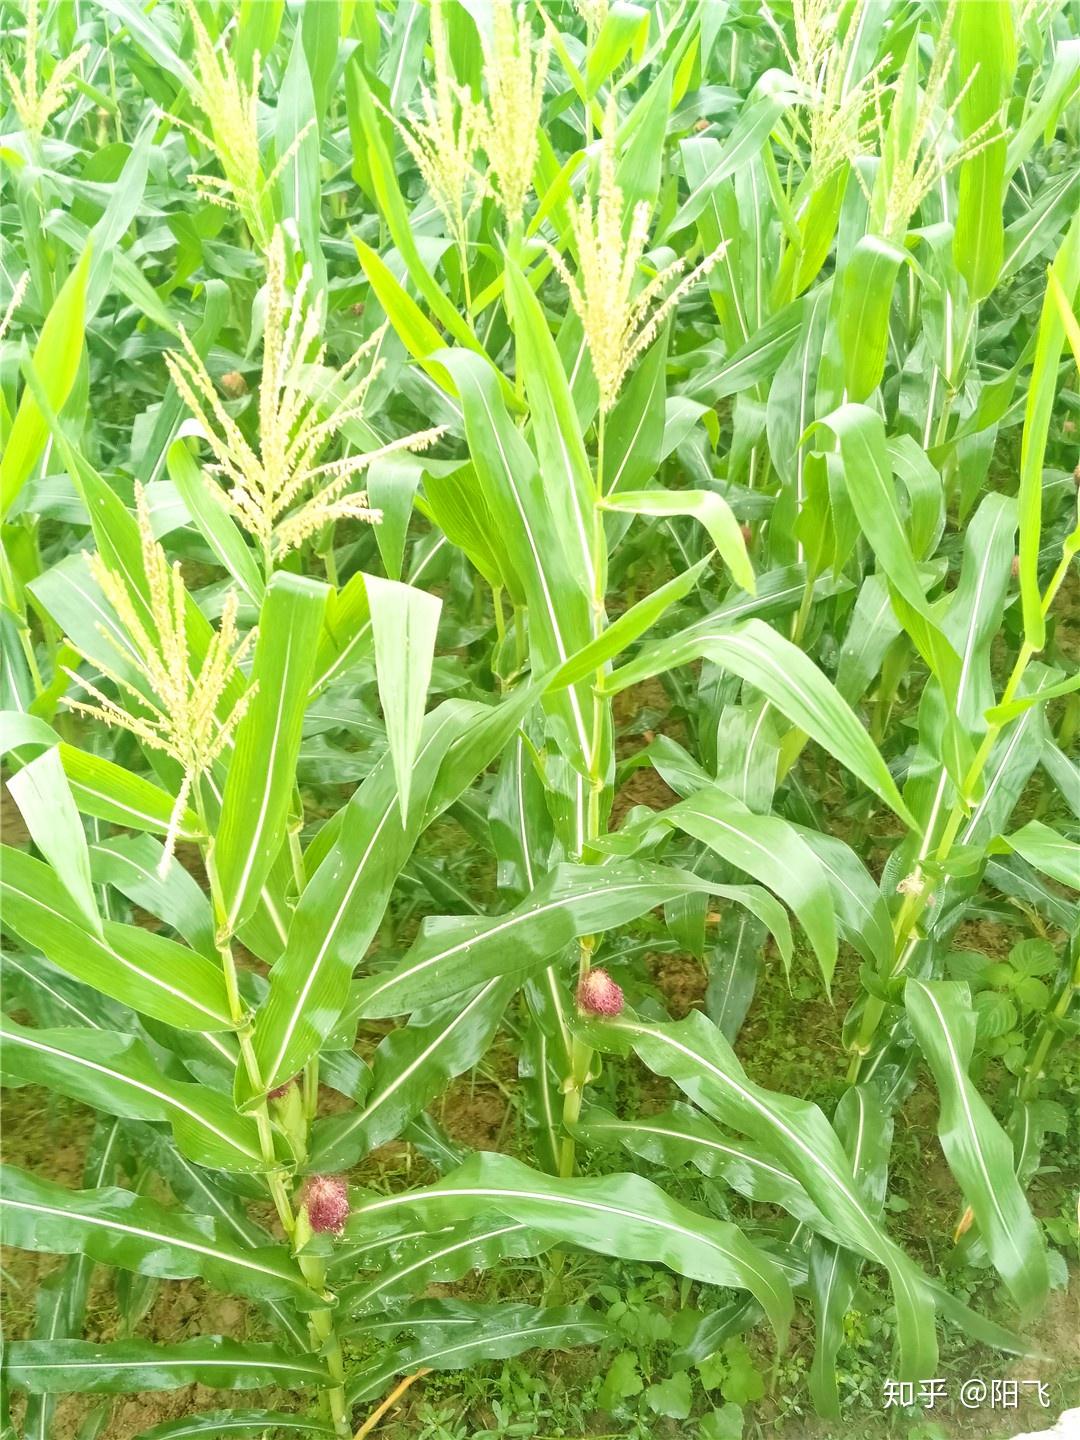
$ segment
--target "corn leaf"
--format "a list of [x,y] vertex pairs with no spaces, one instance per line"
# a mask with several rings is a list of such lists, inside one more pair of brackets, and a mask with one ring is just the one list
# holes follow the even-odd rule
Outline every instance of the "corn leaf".
[[166,1077],[143,1044],[133,1037],[104,1030],[60,1029],[27,1029],[6,1017],[0,1017],[0,1031],[5,1045],[1,1065],[5,1074],[39,1083],[110,1114],[126,1118],[170,1122],[180,1150],[198,1164],[235,1171],[256,1171],[263,1163],[254,1120],[237,1115],[230,1100],[199,1085]]
[[685,1209],[648,1180],[626,1174],[567,1181],[540,1174],[508,1156],[481,1152],[437,1185],[389,1198],[361,1199],[355,1206],[346,1233],[361,1234],[363,1227],[377,1227],[402,1212],[415,1214],[430,1227],[491,1209],[530,1224],[561,1241],[628,1259],[658,1259],[686,1277],[748,1290],[764,1308],[780,1347],[784,1347],[792,1307],[790,1290],[781,1270],[733,1224],[717,1221]]
[[215,1389],[249,1389],[267,1386],[328,1385],[332,1380],[317,1356],[291,1355],[286,1349],[269,1344],[207,1336],[160,1346],[141,1339],[105,1343],[77,1340],[12,1342],[4,1354],[10,1385],[36,1393],[124,1394],[173,1389],[197,1383]]
[[1024,1314],[1034,1314],[1044,1301],[1050,1283],[1044,1242],[1015,1174],[1012,1144],[968,1076],[974,1046],[976,1017],[965,982],[907,980],[904,1003],[919,1045],[934,1075],[940,1099],[939,1134],[946,1159],[971,1208],[993,1264]]
[[222,801],[213,855],[228,929],[232,932],[251,916],[284,838],[307,699],[313,675],[317,642],[323,622],[327,590],[317,582],[277,571],[267,588],[251,675],[254,697],[238,725]]
[[99,938],[89,927],[55,872],[45,864],[14,848],[3,847],[3,875],[0,881],[4,926],[68,973],[145,1014],[175,1026],[203,1031],[225,1030],[232,1026],[224,980],[219,967],[195,952],[143,927],[105,921]]

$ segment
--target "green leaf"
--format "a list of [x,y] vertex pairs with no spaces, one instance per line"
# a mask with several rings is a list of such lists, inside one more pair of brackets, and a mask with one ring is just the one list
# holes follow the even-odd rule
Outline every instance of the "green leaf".
[[1055,831],[1041,821],[1033,820],[1008,836],[1003,838],[994,849],[1013,850],[1036,869],[1062,884],[1075,890],[1080,889],[1080,845]]
[[0,1017],[0,1031],[4,1044],[0,1063],[5,1074],[39,1083],[110,1114],[126,1118],[170,1122],[180,1150],[199,1165],[237,1171],[256,1171],[264,1166],[254,1120],[236,1114],[231,1098],[212,1092],[203,1085],[178,1081],[166,1076],[143,1044],[132,1036],[103,1030],[63,1029],[26,1029],[6,1017]]
[[689,1375],[684,1370],[664,1380],[651,1384],[644,1393],[644,1403],[657,1414],[674,1419],[685,1419],[689,1417],[692,1403],[692,1383]]
[[[93,1266],[88,1256],[76,1253],[50,1273],[39,1286],[36,1309],[37,1319],[33,1338],[47,1341],[78,1336],[84,1326]],[[113,1178],[120,1152],[120,1123],[102,1120],[95,1126],[88,1149],[84,1169],[84,1182],[91,1186],[98,1186]],[[23,1440],[50,1440],[56,1407],[53,1396],[28,1396],[22,1431]]]
[[837,926],[842,938],[854,946],[868,963],[884,967],[891,963],[894,941],[888,908],[881,893],[867,869],[847,844],[826,832],[795,824],[794,831],[803,838],[821,864],[831,891]]
[[[503,405],[489,367],[467,352],[445,351],[440,356],[454,377],[461,396],[470,451],[495,528],[527,598],[534,672],[545,674],[563,664],[593,637],[592,595],[579,583],[579,566],[568,557],[560,541],[564,526],[554,512],[553,497],[548,494],[537,461]],[[574,687],[548,697],[550,712],[559,724],[559,743],[570,762],[586,775],[592,750],[592,696]]]
[[790,76],[778,70],[768,70],[758,81],[745,102],[736,123],[722,145],[714,140],[682,142],[684,153],[687,146],[708,146],[710,157],[705,173],[692,189],[670,224],[669,233],[674,234],[693,222],[709,202],[718,185],[746,164],[761,150],[779,117],[800,96]]
[[84,1254],[94,1261],[167,1279],[205,1278],[215,1289],[256,1298],[287,1299],[307,1309],[318,1308],[321,1303],[282,1244],[249,1249],[229,1240],[213,1220],[168,1209],[153,1200],[116,1187],[74,1191],[6,1165],[1,1170],[0,1207],[6,1245],[57,1254]]
[[671,605],[683,598],[695,587],[712,560],[707,557],[672,579],[621,614],[592,641],[560,667],[548,678],[545,689],[551,690],[578,683],[593,674],[652,627]]
[[637,492],[623,491],[604,499],[604,509],[637,515],[662,516],[688,515],[699,521],[707,531],[714,546],[729,569],[736,583],[750,594],[754,594],[756,583],[740,527],[726,501],[716,492],[696,490],[669,492],[657,489]]
[[[1065,323],[1051,289],[1048,284],[1037,329],[1035,355],[1026,401],[1020,460],[1018,565],[1025,640],[1034,652],[1045,646],[1045,623],[1038,574],[1042,520],[1043,468],[1051,416],[1054,408],[1060,358],[1065,339]],[[1074,297],[1080,284],[1080,213],[1076,214],[1050,267],[1066,297]]]
[[627,1174],[570,1180],[544,1175],[505,1155],[482,1151],[436,1185],[401,1195],[360,1199],[354,1204],[346,1235],[368,1234],[401,1213],[415,1214],[430,1228],[494,1210],[538,1228],[560,1241],[626,1259],[662,1263],[688,1278],[749,1290],[766,1311],[780,1347],[784,1346],[792,1310],[791,1292],[780,1268],[733,1224],[717,1221],[681,1206],[649,1181]]
[[551,1248],[551,1239],[526,1224],[501,1217],[480,1218],[452,1226],[435,1234],[414,1236],[398,1243],[388,1242],[393,1256],[379,1260],[376,1276],[368,1281],[340,1287],[337,1292],[342,1314],[384,1313],[390,1303],[424,1290],[431,1284],[453,1283],[474,1269],[489,1269],[509,1259],[535,1256]]
[[[177,1420],[167,1421],[139,1434],[136,1440],[185,1440],[189,1437],[216,1437],[222,1435],[261,1435],[268,1431],[281,1431],[332,1438],[336,1432],[320,1420],[302,1414],[263,1410],[233,1410],[226,1411],[202,1411]],[[266,0],[260,0],[254,8],[259,12],[267,10]]]
[[429,358],[445,346],[444,336],[430,321],[376,252],[354,235],[352,239],[363,271],[379,302],[407,350],[440,387],[453,397],[458,393],[445,367]]
[[57,747],[53,746],[23,766],[8,782],[8,788],[20,811],[33,841],[53,870],[60,888],[73,904],[83,924],[89,927],[99,939],[103,939],[102,924],[91,882],[89,854],[86,838]]
[[985,711],[984,718],[988,724],[1003,727],[1032,707],[1050,699],[1072,693],[1080,688],[1080,671],[1072,676],[1027,695],[1019,697],[1009,702],[993,706]]
[[846,403],[811,428],[830,432],[838,447],[846,491],[861,528],[895,591],[894,608],[902,601],[905,608],[897,611],[902,624],[950,695],[958,689],[959,659],[941,632],[925,597],[924,587],[898,508],[882,418],[868,406]]
[[741,1440],[744,1432],[744,1414],[741,1406],[735,1403],[729,1402],[704,1417],[702,1421],[699,1440]]
[[610,1365],[599,1393],[597,1403],[605,1410],[616,1410],[621,1402],[641,1393],[644,1387],[644,1383],[638,1371],[636,1351],[622,1351],[615,1356]]
[[897,273],[908,256],[905,250],[878,236],[868,234],[860,238],[842,268],[839,279],[840,295],[837,335],[843,361],[843,381],[849,402],[864,402],[880,384],[884,371],[889,335],[889,314]]
[[11,1342],[5,1349],[5,1370],[10,1385],[36,1393],[88,1393],[129,1394],[153,1390],[170,1390],[197,1383],[211,1388],[248,1389],[272,1385],[282,1387],[306,1385],[326,1386],[333,1383],[321,1361],[315,1356],[296,1356],[275,1345],[205,1336],[161,1347],[145,1340],[126,1340],[106,1344],[77,1340]]
[[142,927],[105,921],[100,940],[91,932],[54,872],[46,865],[17,850],[3,846],[3,874],[0,882],[4,925],[62,969],[139,1011],[177,1027],[207,1032],[233,1028],[222,970],[203,956]]
[[436,596],[406,584],[366,574],[365,579],[370,609],[379,695],[383,709],[403,826],[408,812],[412,772],[420,742],[442,603]]
[[[128,829],[167,834],[175,806],[175,798],[152,782],[103,757],[83,751],[62,742],[59,747],[60,758],[78,808],[84,813]],[[195,812],[185,806],[180,815],[177,836],[178,840],[197,841],[205,838],[205,832]]]
[[771,378],[801,332],[808,302],[816,292],[809,292],[805,296],[784,307],[751,334],[743,344],[722,359],[719,364],[705,365],[691,383],[687,392],[692,399],[712,407],[726,397],[740,393]]
[[406,1124],[441,1092],[449,1080],[479,1064],[490,1045],[508,1003],[517,988],[519,980],[494,977],[468,997],[457,996],[433,1014],[426,1008],[420,1019],[390,1032],[378,1045],[372,1058],[372,1085],[360,1104],[347,1112],[316,1121],[311,1134],[311,1165],[321,1171],[339,1171],[350,1167],[377,1146],[400,1135]]
[[648,37],[649,11],[626,0],[615,0],[605,17],[594,42],[588,52],[585,77],[587,97],[592,99],[606,79],[613,74],[628,53],[633,50],[635,58],[639,61]]
[[1035,1314],[1044,1302],[1050,1285],[1044,1239],[1015,1175],[1013,1145],[970,1080],[968,1072],[975,1041],[976,1019],[967,985],[963,982],[907,980],[904,1005],[919,1044],[934,1075],[940,1098],[939,1134],[946,1159],[972,1210],[993,1264],[1024,1314]]
[[635,490],[642,488],[652,479],[660,465],[665,444],[666,377],[665,370],[670,326],[665,325],[640,364],[633,370],[606,422],[603,468],[603,493],[609,495],[622,489]]
[[233,933],[251,916],[283,840],[293,790],[303,722],[327,596],[325,585],[281,571],[274,574],[266,591],[251,676],[254,696],[237,728],[223,796],[213,856],[228,931]]
[[[154,1165],[173,1193],[192,1213],[211,1216],[217,1221],[223,1234],[235,1237],[245,1249],[265,1247],[273,1242],[270,1233],[250,1219],[240,1199],[223,1188],[222,1180],[185,1158],[177,1149],[169,1136],[162,1132],[156,1138],[152,1153]],[[296,1308],[287,1302],[267,1300],[262,1307],[269,1318],[290,1341],[295,1349],[302,1352],[308,1344],[308,1329]]]
[[826,986],[830,986],[837,955],[837,936],[831,896],[825,869],[787,820],[773,815],[758,815],[718,786],[700,791],[662,812],[651,824],[669,826],[689,834],[775,892],[794,911],[811,942],[820,965]]
[[675,1169],[691,1164],[708,1177],[721,1178],[736,1191],[755,1202],[779,1206],[815,1229],[820,1223],[820,1214],[796,1178],[776,1163],[761,1146],[729,1136],[697,1110],[678,1101],[668,1111],[643,1117],[620,1120],[598,1106],[588,1106],[571,1130],[587,1145],[609,1145],[617,1142],[645,1160]]
[[361,982],[354,998],[358,1013],[367,1019],[400,1014],[448,998],[495,976],[512,976],[519,981],[540,970],[580,936],[602,933],[688,892],[708,893],[725,892],[727,888],[675,868],[615,861],[601,866],[558,865],[512,910],[497,917],[443,917],[424,923],[416,943],[391,971],[378,973]]
[[[33,367],[40,379],[49,403],[56,412],[62,408],[74,384],[83,353],[85,303],[92,248],[88,244],[59,292],[46,317],[33,357]],[[45,444],[48,432],[47,421],[29,386],[23,393],[0,462],[0,516],[6,516],[19,491],[29,478]]]
[[[710,951],[708,960],[709,978],[705,996],[705,1012],[733,1045],[748,1013],[762,968],[761,957],[767,932],[763,924],[745,911],[730,911],[721,917],[716,944]],[[785,956],[785,966],[790,966],[791,944],[788,936],[786,955],[782,942],[779,947]],[[781,906],[780,911],[786,921],[786,913]]]
[[197,882],[181,864],[173,863],[161,874],[164,847],[146,835],[113,837],[90,847],[91,872],[95,883],[110,885],[134,903],[163,920],[181,935],[189,945],[217,966],[219,962],[211,905]]
[[[814,1304],[817,1338],[809,1382],[816,1409],[824,1416],[839,1416],[840,1406],[835,1369],[836,1357],[845,1335],[844,1321],[855,1295],[861,1267],[859,1256],[817,1233],[812,1239],[807,1278]],[[893,1133],[893,1120],[885,1113],[879,1092],[870,1084],[849,1086],[838,1105],[832,1122],[851,1161],[853,1171],[869,1194],[872,1214],[880,1221],[887,1184],[887,1168]]]
[[357,571],[344,586],[331,592],[328,598],[323,627],[317,648],[314,677],[311,688],[311,699],[321,693],[347,670],[371,653],[372,643],[369,606],[365,576]]
[[168,472],[191,518],[219,562],[237,583],[250,603],[261,609],[265,591],[265,584],[254,555],[221,499],[217,484],[202,473],[196,460],[183,439],[177,439],[170,446],[167,453]]
[[983,732],[983,714],[993,701],[994,691],[991,675],[990,652],[993,639],[1000,627],[1002,611],[1010,581],[1017,521],[1016,502],[1010,497],[994,494],[986,496],[971,519],[965,535],[963,562],[959,579],[941,629],[956,650],[961,662],[954,699],[955,712],[962,726],[973,735]]
[[[953,255],[973,301],[981,301],[991,293],[998,280],[1004,253],[1004,218],[1006,179],[1006,133],[1001,121],[1002,108],[1012,94],[1017,62],[1012,10],[1009,0],[992,0],[976,9],[961,7],[957,15],[956,33],[958,81],[964,84],[957,114],[966,138],[983,129],[981,148],[961,163]],[[998,133],[993,138],[982,128],[996,120]]]
[[604,690],[613,693],[699,656],[707,657],[762,692],[790,722],[798,726],[856,775],[912,828],[917,828],[880,754],[852,710],[807,654],[758,619],[713,632],[691,629],[655,648],[615,672],[605,683]]
[[347,1000],[352,973],[380,924],[391,890],[423,827],[455,800],[502,749],[535,696],[525,688],[497,707],[449,700],[427,716],[412,776],[408,822],[403,827],[390,755],[384,756],[348,803],[339,835],[303,891],[290,926],[286,950],[271,972],[269,995],[257,1014],[253,1043],[267,1090],[284,1083],[299,1071],[333,1029]]
[[532,416],[532,437],[545,487],[550,496],[550,517],[556,529],[557,542],[567,556],[576,583],[589,595],[597,594],[596,560],[592,546],[595,486],[567,375],[540,304],[519,268],[509,258],[506,263],[506,295],[514,328],[518,373],[522,376]]
[[492,379],[496,380],[506,402],[516,405],[511,387],[495,370],[471,327],[448,298],[424,263],[414,238],[412,222],[402,198],[390,156],[386,148],[366,79],[361,72],[358,57],[345,68],[346,87],[359,115],[367,147],[366,155],[373,189],[379,209],[413,282],[448,335],[484,360]]
[[425,474],[423,499],[416,502],[443,532],[452,545],[460,549],[493,589],[505,588],[515,606],[525,605],[525,595],[520,582],[509,561],[506,544],[497,531],[494,520],[475,470],[471,464],[464,464],[440,474],[429,469]]
[[655,1026],[631,1018],[625,1013],[602,1027],[615,1043],[624,1036],[652,1071],[673,1078],[695,1103],[722,1121],[759,1141],[779,1164],[794,1175],[821,1211],[821,1232],[889,1269],[897,1311],[901,1371],[915,1378],[935,1372],[937,1351],[930,1283],[884,1231],[874,1217],[837,1136],[818,1107],[809,1102],[764,1089],[749,1080],[724,1037],[704,1016],[693,1012],[683,1021]]
[[579,1345],[597,1345],[610,1336],[609,1327],[600,1315],[586,1307],[535,1308],[518,1304],[482,1306],[456,1301],[430,1301],[392,1319],[393,1329],[415,1329],[419,1338],[411,1345],[384,1346],[384,1356],[352,1377],[346,1393],[350,1406],[376,1398],[402,1370],[457,1370],[488,1360],[504,1359],[532,1349],[566,1349]]

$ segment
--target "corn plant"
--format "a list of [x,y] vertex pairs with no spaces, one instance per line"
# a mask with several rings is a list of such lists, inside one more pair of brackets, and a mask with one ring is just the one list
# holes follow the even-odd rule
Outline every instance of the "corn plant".
[[[1063,619],[1075,597],[1080,32],[1062,4],[678,0],[313,2],[301,7],[111,0],[84,7],[6,6],[0,458],[3,515],[2,746],[22,833],[3,850],[3,1081],[52,1091],[97,1111],[81,1187],[11,1163],[0,1190],[6,1244],[68,1258],[42,1282],[35,1327],[5,1346],[2,1434],[46,1437],[75,1392],[92,1433],[109,1434],[111,1396],[192,1386],[262,1393],[156,1424],[145,1440],[204,1434],[369,1434],[405,1383],[534,1349],[618,1349],[617,1329],[567,1265],[667,1267],[700,1295],[678,1376],[744,1333],[782,1357],[798,1310],[814,1324],[809,1404],[840,1416],[837,1359],[865,1266],[882,1273],[899,1379],[935,1376],[943,1318],[971,1342],[1018,1355],[1064,1266],[1029,1198],[1047,1137],[1062,1126],[1059,1067],[1079,984],[1075,644]],[[776,967],[840,999],[832,1109],[765,1084],[742,1025]],[[941,1225],[950,1267],[899,1243],[886,1218],[894,1122],[915,1090],[928,1091],[958,1207]],[[457,1081],[509,1045],[514,1143],[470,1150],[437,1117]],[[159,1283],[197,1281],[245,1302],[250,1334],[156,1340],[140,1332]],[[692,956],[707,978],[701,1002],[673,1019],[644,962],[666,952]],[[496,1302],[424,1294],[475,1273],[533,1278]],[[97,1266],[114,1270],[118,1333],[87,1333],[88,1294]],[[371,1158],[391,1140],[407,1144],[431,1183],[384,1182]],[[976,919],[1016,937],[1007,962],[972,945]],[[667,1108],[628,1108],[620,1083],[647,1073]],[[623,696],[654,707],[635,732]]]

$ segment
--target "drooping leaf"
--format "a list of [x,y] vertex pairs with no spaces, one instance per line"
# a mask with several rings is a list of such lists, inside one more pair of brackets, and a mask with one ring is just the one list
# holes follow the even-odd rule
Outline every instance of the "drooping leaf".
[[912,978],[905,985],[905,1006],[919,1045],[934,1075],[940,1099],[939,1135],[946,1158],[972,1210],[990,1257],[1022,1311],[1033,1314],[1045,1300],[1049,1284],[1045,1243],[1015,1175],[1012,1144],[969,1078],[968,1070],[974,1046],[976,1019],[967,985],[958,981],[925,981]]
[[207,1336],[160,1346],[141,1339],[103,1343],[79,1340],[10,1342],[4,1354],[9,1384],[36,1393],[85,1393],[124,1394],[173,1389],[196,1383],[220,1389],[251,1389],[265,1386],[326,1385],[332,1383],[328,1372],[316,1356],[293,1355],[283,1348],[263,1343]]
[[704,1110],[761,1143],[780,1165],[789,1169],[821,1211],[823,1234],[885,1266],[891,1277],[897,1310],[901,1368],[905,1374],[922,1375],[935,1368],[937,1348],[934,1321],[934,1302],[929,1283],[874,1217],[837,1136],[815,1104],[761,1088],[749,1080],[721,1033],[700,1014],[691,1013],[683,1022],[657,1026],[621,1016],[604,1026],[614,1037],[625,1036],[645,1063],[658,1074],[669,1075]]
[[218,1289],[255,1298],[288,1299],[310,1310],[321,1304],[282,1245],[248,1250],[225,1238],[212,1220],[168,1209],[153,1200],[113,1186],[92,1190],[70,1190],[11,1166],[3,1166],[0,1210],[6,1243],[25,1249],[64,1254],[82,1253],[97,1261],[161,1278],[186,1279],[201,1276]]
[[356,999],[358,1013],[369,1018],[398,1014],[450,997],[493,977],[512,977],[519,981],[541,969],[580,935],[600,934],[687,892],[712,893],[726,889],[682,870],[622,861],[600,866],[558,866],[542,879],[533,892],[511,911],[496,917],[447,918],[425,924],[415,945],[389,974],[376,974],[361,983]]
[[6,1017],[0,1017],[3,1048],[0,1065],[5,1074],[45,1085],[108,1114],[135,1119],[170,1122],[179,1149],[198,1164],[235,1171],[261,1170],[263,1159],[254,1120],[236,1114],[231,1098],[214,1093],[202,1085],[176,1080],[164,1074],[141,1041],[132,1036],[103,1030],[24,1028]]
[[434,1233],[410,1238],[391,1244],[391,1256],[384,1258],[380,1255],[375,1276],[370,1280],[344,1286],[338,1294],[343,1313],[353,1315],[378,1314],[399,1298],[420,1292],[432,1283],[447,1283],[461,1279],[469,1270],[492,1268],[507,1259],[538,1255],[551,1247],[552,1239],[524,1223],[497,1216],[468,1221]]
[[713,1284],[731,1285],[749,1290],[765,1310],[781,1348],[785,1342],[791,1311],[790,1291],[781,1271],[765,1253],[750,1243],[736,1226],[707,1218],[676,1203],[654,1184],[635,1175],[609,1175],[588,1179],[564,1180],[540,1174],[506,1155],[478,1153],[459,1170],[432,1186],[400,1196],[360,1200],[355,1206],[345,1233],[360,1235],[365,1225],[377,1226],[390,1216],[415,1212],[429,1227],[493,1210],[528,1223],[562,1241],[629,1259],[661,1261],[677,1272]]
[[[299,1413],[248,1409],[234,1409],[226,1411],[204,1411],[176,1420],[167,1421],[141,1433],[136,1440],[186,1440],[190,1437],[215,1437],[221,1435],[262,1435],[267,1429],[322,1437],[333,1437],[334,1430],[320,1419]],[[259,5],[253,8],[262,10],[268,7]]]
[[697,519],[705,528],[713,544],[739,586],[752,595],[756,588],[755,576],[747,554],[745,541],[731,508],[722,496],[712,491],[686,491],[670,492],[657,489],[634,492],[622,490],[604,500],[604,509],[636,515],[665,516],[687,515]]
[[22,767],[8,782],[8,788],[20,811],[35,844],[51,867],[59,883],[59,888],[75,907],[83,924],[102,939],[102,923],[91,882],[89,854],[86,837],[57,747],[50,747]]
[[1021,828],[998,842],[1001,847],[1015,852],[1036,869],[1062,884],[1076,890],[1080,889],[1080,845],[1038,820],[1031,820]]
[[4,846],[1,891],[3,898],[3,924],[27,943],[40,949],[54,964],[137,1010],[173,1025],[204,1031],[225,1030],[232,1026],[223,974],[218,966],[192,950],[144,928],[105,920],[100,939],[91,931],[50,867],[22,852]]
[[435,1301],[393,1318],[394,1329],[414,1329],[419,1337],[413,1344],[388,1347],[387,1357],[360,1371],[346,1391],[352,1405],[376,1398],[405,1365],[410,1371],[461,1369],[482,1360],[507,1358],[531,1349],[567,1349],[579,1345],[597,1345],[610,1334],[606,1320],[588,1307],[535,1308],[517,1304],[482,1306],[456,1301]]
[[806,654],[758,619],[709,632],[690,630],[682,643],[678,636],[616,671],[603,688],[613,693],[700,655],[732,671],[767,696],[779,711],[836,757],[914,829],[914,822],[881,755],[846,702]]

